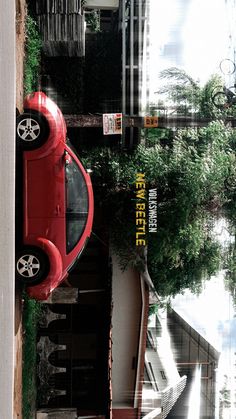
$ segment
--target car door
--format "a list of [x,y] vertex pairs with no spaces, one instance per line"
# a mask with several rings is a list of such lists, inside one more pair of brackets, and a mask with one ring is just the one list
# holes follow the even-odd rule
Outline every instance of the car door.
[[43,157],[37,158],[37,153],[28,152],[28,159],[26,151],[24,173],[25,204],[24,207],[25,217],[26,235],[31,236],[44,237],[54,242],[60,248],[65,247],[65,171],[64,148],[64,144],[60,144],[52,153]]

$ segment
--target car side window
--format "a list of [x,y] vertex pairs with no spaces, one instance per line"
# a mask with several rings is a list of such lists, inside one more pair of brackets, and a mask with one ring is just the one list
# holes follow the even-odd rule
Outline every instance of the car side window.
[[67,253],[69,253],[75,246],[78,242],[80,238],[83,233],[86,223],[88,215],[88,191],[85,179],[79,167],[73,158],[72,161],[65,167],[66,175],[66,219]]

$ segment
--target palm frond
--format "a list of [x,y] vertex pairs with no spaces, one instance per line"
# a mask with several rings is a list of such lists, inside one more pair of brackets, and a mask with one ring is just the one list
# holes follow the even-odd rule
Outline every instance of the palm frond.
[[190,85],[196,89],[198,89],[200,88],[198,82],[193,79],[188,73],[187,75],[186,70],[175,67],[172,67],[165,69],[160,72],[159,77],[162,79],[172,80],[173,79],[182,83],[185,84],[189,83]]

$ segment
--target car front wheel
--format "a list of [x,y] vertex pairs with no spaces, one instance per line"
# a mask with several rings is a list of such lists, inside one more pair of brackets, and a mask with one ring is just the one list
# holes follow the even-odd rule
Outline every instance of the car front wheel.
[[49,128],[48,130],[48,125],[46,119],[39,113],[35,112],[29,113],[23,113],[17,117],[16,128],[16,133],[18,142],[22,145],[24,149],[34,149],[39,147],[47,140],[48,134]]
[[34,285],[40,283],[46,276],[48,272],[49,266],[48,260],[46,256],[40,249],[36,249],[28,247],[22,250],[17,254],[16,259],[16,276],[20,281],[26,285]]

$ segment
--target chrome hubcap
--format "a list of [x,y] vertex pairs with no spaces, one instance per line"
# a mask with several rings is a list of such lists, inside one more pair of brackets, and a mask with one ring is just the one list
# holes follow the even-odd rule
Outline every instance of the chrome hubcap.
[[40,126],[38,122],[32,118],[25,118],[20,121],[17,127],[17,133],[20,138],[25,141],[33,141],[37,139],[39,137],[40,133]]
[[32,255],[26,255],[28,254],[21,256],[17,263],[17,272],[22,276],[26,278],[31,278],[37,275],[40,269],[40,262],[38,258],[36,256]]

